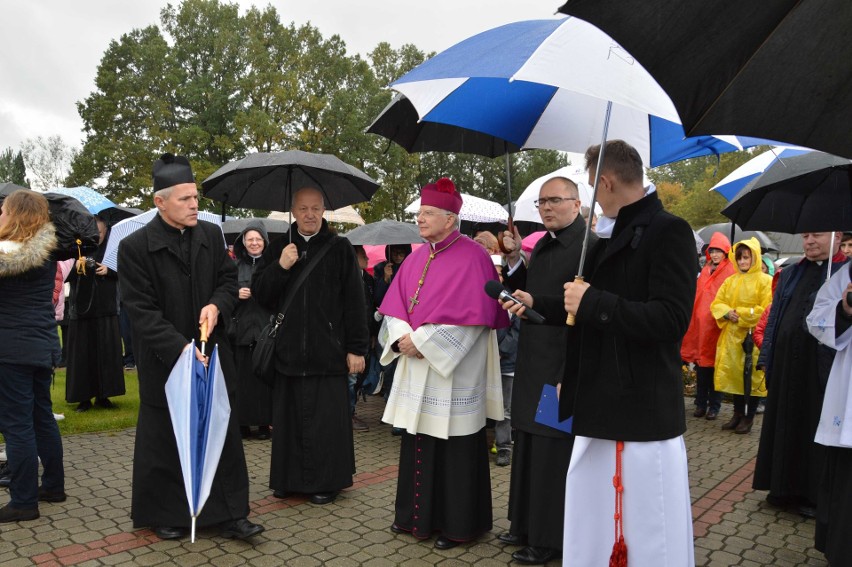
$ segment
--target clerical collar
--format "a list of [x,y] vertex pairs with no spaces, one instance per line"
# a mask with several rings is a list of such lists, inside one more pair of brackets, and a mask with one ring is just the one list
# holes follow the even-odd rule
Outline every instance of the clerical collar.
[[320,233],[318,232],[310,235],[306,235],[297,229],[298,234],[307,242],[312,238],[318,234]]
[[571,226],[575,221],[576,223],[576,217],[575,220],[563,227],[554,231],[552,231],[548,230],[548,232],[553,239],[555,239]]
[[438,253],[442,251],[447,248],[457,240],[461,235],[457,230],[454,230],[443,240],[437,243],[429,243],[431,249],[434,253]]
[[187,227],[182,228],[184,229],[179,229],[170,224],[163,219],[161,214],[157,214],[156,217],[160,222],[166,231],[168,233],[175,234],[175,235],[179,234],[183,234]]

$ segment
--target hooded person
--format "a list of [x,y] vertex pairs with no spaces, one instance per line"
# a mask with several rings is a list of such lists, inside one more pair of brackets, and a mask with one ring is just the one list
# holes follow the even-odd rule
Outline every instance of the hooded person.
[[[216,344],[231,407],[235,407],[236,375],[231,347],[222,322],[229,317],[237,301],[237,270],[227,251],[221,229],[214,224],[198,220],[198,192],[188,159],[164,153],[153,165],[154,200],[158,213],[148,224],[122,240],[118,249],[119,279],[123,303],[131,322],[138,373],[140,404],[134,448],[131,515],[135,527],[151,527],[160,539],[178,539],[186,536],[191,522],[176,441],[168,406],[165,386],[176,361],[198,335],[201,323],[207,323],[210,344]],[[235,412],[231,412],[223,448],[208,499],[196,522],[199,527],[221,524],[223,536],[247,539],[263,531],[263,527],[247,520],[249,509],[248,475]],[[196,346],[196,360],[207,362]]]
[[484,285],[498,277],[487,251],[457,230],[462,199],[451,180],[444,178],[423,187],[417,221],[420,234],[429,244],[416,249],[402,264],[379,309],[386,316],[388,335],[381,361],[384,365],[399,359],[393,386],[382,420],[406,431],[402,436],[394,521],[390,529],[396,533],[408,532],[421,540],[439,532],[435,547],[443,550],[474,539],[492,528],[491,484],[485,419],[503,420],[503,408],[499,353],[495,329],[508,326],[508,318],[498,303],[484,294]]
[[721,330],[717,345],[715,364],[715,389],[734,396],[734,416],[721,428],[743,434],[750,432],[756,411],[758,398],[768,395],[763,371],[756,368],[760,349],[754,348],[751,359],[751,389],[748,393],[750,398],[746,408],[744,376],[745,365],[744,342],[753,332],[764,311],[772,301],[772,278],[762,272],[760,243],[753,237],[736,243],[728,255],[729,260],[738,267],[738,271],[724,281],[710,307],[711,312]]
[[404,260],[411,254],[412,250],[411,244],[390,244],[385,247],[385,261],[377,263],[374,267],[373,272],[375,280],[374,294],[373,298],[376,305],[380,305],[383,300],[393,278]]
[[239,234],[234,243],[233,251],[237,267],[238,302],[230,321],[229,336],[235,351],[235,361],[238,374],[237,411],[241,434],[245,437],[250,436],[250,426],[258,426],[257,439],[270,439],[270,425],[272,421],[272,389],[268,384],[254,374],[251,363],[253,346],[264,326],[268,321],[271,313],[260,305],[251,295],[251,281],[263,251],[269,245],[269,238],[266,230],[261,221],[251,223]]
[[706,262],[699,275],[696,284],[696,293],[689,327],[682,341],[681,356],[684,361],[695,364],[697,377],[694,417],[705,417],[709,420],[715,420],[721,408],[722,394],[714,389],[714,371],[717,343],[721,330],[711,312],[710,306],[723,282],[736,271],[736,266],[727,258],[731,247],[729,239],[720,232],[714,232],[706,249]]

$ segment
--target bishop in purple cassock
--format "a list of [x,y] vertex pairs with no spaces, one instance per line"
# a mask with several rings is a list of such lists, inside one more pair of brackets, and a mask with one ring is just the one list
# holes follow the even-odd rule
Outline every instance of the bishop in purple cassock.
[[417,222],[420,234],[428,243],[405,258],[379,310],[387,317],[387,335],[381,363],[386,365],[399,356],[393,387],[382,420],[406,431],[402,437],[394,522],[391,528],[396,533],[408,532],[421,540],[439,532],[435,547],[445,550],[474,539],[492,527],[491,489],[485,418],[503,419],[503,411],[499,356],[495,329],[508,326],[508,318],[498,303],[486,295],[484,288],[487,281],[499,279],[489,256],[481,246],[459,232],[459,211],[463,200],[451,180],[444,178],[423,187]]

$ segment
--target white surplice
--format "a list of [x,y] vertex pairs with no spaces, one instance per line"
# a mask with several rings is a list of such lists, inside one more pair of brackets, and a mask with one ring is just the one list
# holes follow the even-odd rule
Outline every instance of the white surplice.
[[807,318],[807,322],[810,333],[821,343],[837,351],[830,371],[823,402],[819,424],[815,436],[815,442],[827,446],[852,448],[852,390],[849,385],[852,378],[852,351],[849,347],[852,342],[852,328],[848,329],[839,337],[835,337],[836,309],[850,281],[848,265],[840,269],[820,288],[811,312]]
[[[406,321],[387,316],[387,333],[381,363],[387,366],[395,357],[399,357],[392,388],[382,419],[386,423],[402,428],[413,434],[420,433],[443,439],[453,436],[471,435],[485,427],[486,417],[499,421],[503,419],[503,404],[498,345],[495,331],[484,326],[463,326],[423,324],[415,332]],[[391,344],[408,333],[413,343],[424,358],[420,359],[400,355],[391,351]]]
[[[682,436],[666,440],[647,442],[625,442],[622,454],[623,525],[629,567],[693,567],[695,563],[686,448]],[[614,540],[615,490],[613,484],[615,469],[616,445],[615,441],[576,436],[566,481],[565,514],[562,564],[567,567],[608,566]]]

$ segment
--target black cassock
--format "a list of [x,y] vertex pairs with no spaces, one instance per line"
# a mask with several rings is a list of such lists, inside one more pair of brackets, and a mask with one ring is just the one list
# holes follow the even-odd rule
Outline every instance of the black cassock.
[[140,407],[134,454],[131,516],[135,527],[189,527],[191,523],[174,436],[164,388],[174,363],[190,339],[198,336],[198,321],[201,308],[212,302],[220,309],[220,321],[209,337],[209,348],[216,344],[232,407],[225,443],[210,495],[198,520],[199,527],[247,517],[249,511],[247,470],[234,407],[236,384],[236,370],[222,320],[230,316],[237,299],[236,269],[225,248],[221,230],[215,225],[199,221],[198,225],[181,233],[156,217],[144,228],[124,239],[119,248],[119,277],[124,303],[131,320],[140,391]]

